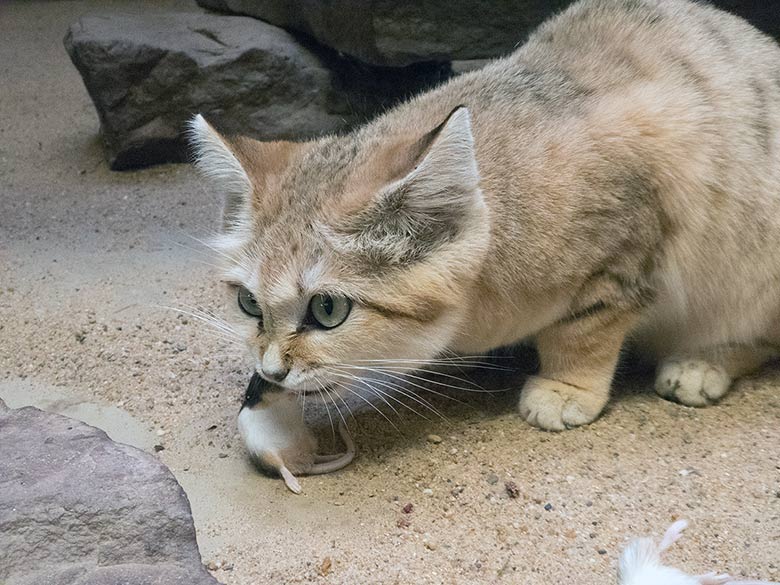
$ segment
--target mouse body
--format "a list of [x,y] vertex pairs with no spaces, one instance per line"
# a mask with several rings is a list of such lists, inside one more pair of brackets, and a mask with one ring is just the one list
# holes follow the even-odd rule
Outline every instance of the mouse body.
[[347,450],[343,454],[331,455],[318,455],[318,442],[312,431],[306,426],[301,408],[294,395],[263,379],[259,374],[255,373],[250,380],[238,418],[238,428],[245,445],[255,463],[265,472],[281,476],[288,488],[295,493],[301,493],[302,489],[295,475],[314,475],[334,472],[346,466],[353,460],[355,453],[354,443],[343,423],[339,425],[339,432]]
[[709,573],[695,576],[683,572],[675,568],[664,565],[661,560],[662,553],[681,537],[687,525],[687,521],[681,520],[671,525],[660,542],[650,538],[639,538],[632,541],[625,549],[621,555],[618,567],[618,585],[779,585],[764,581],[747,581],[735,580],[726,574]]

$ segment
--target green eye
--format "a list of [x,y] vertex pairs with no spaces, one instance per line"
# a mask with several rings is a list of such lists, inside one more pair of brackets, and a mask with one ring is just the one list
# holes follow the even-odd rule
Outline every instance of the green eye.
[[238,287],[238,303],[241,310],[248,315],[258,318],[262,318],[262,312],[254,295],[249,290],[244,287]]
[[351,310],[351,301],[345,297],[339,295],[317,294],[312,297],[310,302],[309,311],[312,321],[321,328],[330,329],[338,326],[345,321]]

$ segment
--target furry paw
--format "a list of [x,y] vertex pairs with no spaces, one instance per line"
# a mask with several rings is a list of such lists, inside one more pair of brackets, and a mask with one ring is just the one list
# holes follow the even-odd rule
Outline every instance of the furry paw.
[[657,372],[655,384],[655,391],[661,396],[667,399],[676,401],[688,406],[701,407],[709,405],[721,398],[728,390],[732,381],[725,369],[702,360],[685,360],[669,359],[660,365]]
[[545,430],[560,431],[592,422],[599,416],[606,402],[608,394],[602,398],[598,394],[550,379],[533,376],[528,379],[523,389],[519,404],[519,412],[524,419],[531,424]]

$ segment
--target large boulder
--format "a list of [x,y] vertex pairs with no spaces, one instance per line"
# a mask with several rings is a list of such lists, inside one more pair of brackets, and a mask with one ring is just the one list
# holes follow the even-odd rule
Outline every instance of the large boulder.
[[316,52],[280,29],[251,18],[189,13],[171,13],[142,16],[117,15],[84,17],[71,26],[65,38],[65,46],[79,72],[96,107],[111,168],[118,170],[163,162],[186,161],[187,153],[182,134],[184,122],[195,113],[202,113],[223,132],[247,134],[262,139],[306,138],[343,129],[363,120],[397,98],[418,90],[447,74],[441,66],[427,66],[388,72],[369,70],[328,51]]
[[169,470],[152,456],[133,447],[112,442],[103,431],[74,420],[30,407],[10,411],[0,402],[0,584],[9,585],[218,585],[201,564],[189,503],[185,494]]
[[332,0],[197,0],[201,6],[215,10],[252,16],[284,28],[305,33],[325,45],[371,64],[397,66],[432,60],[448,61],[490,58],[511,52],[525,36],[548,16],[569,4],[572,0],[475,0],[467,2],[448,0]]
[[[543,20],[571,4],[574,0],[370,0],[197,0],[201,6],[215,10],[252,16],[281,27],[306,33],[321,43],[369,63],[384,65],[401,65],[430,60],[468,60],[489,58],[509,53]],[[746,18],[761,30],[777,37],[780,33],[780,10],[776,2],[764,0],[714,0],[714,4]]]

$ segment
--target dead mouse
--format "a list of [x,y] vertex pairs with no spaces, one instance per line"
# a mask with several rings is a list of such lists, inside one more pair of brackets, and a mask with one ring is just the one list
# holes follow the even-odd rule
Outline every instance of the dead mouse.
[[695,576],[689,575],[677,569],[663,565],[661,561],[661,554],[682,536],[682,532],[688,525],[684,519],[671,524],[660,543],[650,538],[640,538],[633,541],[628,545],[621,555],[618,567],[618,585],[780,585],[764,581],[754,581],[734,580],[729,575],[712,573]]
[[339,433],[347,449],[343,454],[329,455],[317,455],[318,444],[316,437],[305,424],[302,409],[293,395],[255,373],[250,380],[238,418],[238,429],[253,460],[264,471],[280,475],[289,489],[297,494],[303,491],[295,475],[310,475],[330,473],[345,467],[353,460],[355,453],[354,442],[342,422],[339,426]]

